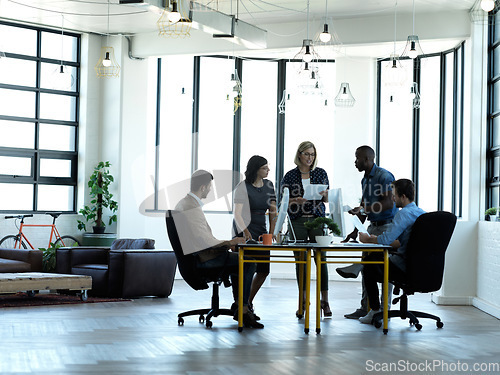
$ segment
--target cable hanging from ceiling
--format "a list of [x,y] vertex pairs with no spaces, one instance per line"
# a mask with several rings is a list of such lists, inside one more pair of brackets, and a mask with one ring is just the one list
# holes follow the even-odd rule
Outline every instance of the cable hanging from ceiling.
[[109,28],[110,20],[109,16],[110,12],[110,0],[108,0],[108,6],[107,29],[106,46],[102,47],[100,57],[95,67],[97,77],[102,78],[106,78],[119,77],[120,70],[120,66],[116,60],[113,47],[109,46]]

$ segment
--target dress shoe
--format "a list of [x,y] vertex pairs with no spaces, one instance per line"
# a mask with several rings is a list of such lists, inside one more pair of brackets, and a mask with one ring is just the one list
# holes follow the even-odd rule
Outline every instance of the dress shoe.
[[249,302],[248,306],[248,310],[252,312],[254,315],[256,320],[259,321],[260,319],[260,317],[256,315],[253,307],[253,304],[250,304]]
[[298,318],[305,315],[305,302],[303,302],[302,309],[302,314],[301,316],[298,309],[296,312],[296,317]]
[[230,308],[230,310],[233,314],[234,315],[238,308],[238,304],[237,302],[233,302]]
[[375,310],[371,309],[364,317],[359,318],[359,320],[361,323],[368,324],[372,324],[374,315],[379,312],[381,311],[379,310]]
[[368,312],[366,310],[360,309],[358,309],[354,312],[349,314],[345,314],[344,317],[350,319],[358,319],[365,316]]
[[321,310],[322,313],[324,317],[332,317],[332,312],[330,308],[329,303],[326,301],[321,300],[320,304]]
[[336,272],[341,276],[344,278],[357,278],[363,267],[363,265],[361,264],[352,264],[352,265],[345,267],[340,268],[336,268]]
[[255,328],[260,329],[264,328],[264,325],[258,322],[257,321],[254,314],[252,312],[248,311],[244,314],[243,315],[243,323],[244,327],[249,328]]

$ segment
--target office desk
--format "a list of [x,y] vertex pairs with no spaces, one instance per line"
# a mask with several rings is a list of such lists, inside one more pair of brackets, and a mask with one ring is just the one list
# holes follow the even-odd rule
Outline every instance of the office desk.
[[[386,335],[388,331],[388,313],[387,309],[388,303],[388,292],[389,254],[390,246],[373,244],[351,243],[341,243],[339,244],[332,244],[328,246],[321,246],[317,244],[310,244],[311,248],[320,251],[316,251],[317,280],[316,289],[316,333],[320,334],[320,296],[321,274],[321,264],[330,263],[345,263],[350,264],[354,263],[365,264],[384,264],[383,300],[383,331]],[[358,251],[369,252],[384,252],[384,261],[362,261],[361,255],[357,256],[337,255],[327,255],[328,252],[360,252]],[[322,254],[325,260],[321,260]],[[353,258],[358,260],[352,260]]]
[[[239,252],[239,281],[238,304],[238,331],[243,331],[243,271],[244,263],[282,263],[305,264],[306,273],[305,302],[305,325],[304,332],[309,334],[309,314],[311,267],[311,251],[310,244],[289,244],[285,245],[275,244],[271,245],[255,244],[240,244],[236,246]],[[261,256],[256,255],[252,255],[252,259],[244,259],[245,250],[266,250],[283,252],[285,251],[293,253],[280,255],[272,253],[269,257],[265,255]],[[299,284],[299,319],[304,312],[302,311],[303,291],[303,287]],[[294,256],[293,251],[301,252],[305,254],[305,259],[296,260]],[[303,267],[300,267],[299,282],[301,284],[303,279]]]

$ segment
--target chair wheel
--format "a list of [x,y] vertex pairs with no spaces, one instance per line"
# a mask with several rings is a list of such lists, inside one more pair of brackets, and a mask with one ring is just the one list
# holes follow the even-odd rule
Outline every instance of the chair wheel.
[[208,328],[212,328],[213,324],[212,321],[208,320],[206,322],[206,327]]
[[377,320],[373,322],[373,324],[377,329],[381,327],[382,326],[382,322],[379,320]]
[[26,294],[29,295],[27,296],[31,298],[35,296],[37,292],[38,291],[32,290],[28,290],[30,291],[26,291]]
[[180,326],[184,325],[184,320],[181,316],[179,319],[178,317],[178,325]]
[[301,314],[296,314],[296,316],[299,320],[303,318],[303,315]]
[[204,323],[205,319],[204,315],[200,315],[199,317],[199,321],[200,323]]
[[442,321],[437,321],[436,324],[437,328],[443,328],[444,324]]
[[415,327],[417,330],[421,330],[422,329],[422,325],[419,323],[417,323],[416,322]]

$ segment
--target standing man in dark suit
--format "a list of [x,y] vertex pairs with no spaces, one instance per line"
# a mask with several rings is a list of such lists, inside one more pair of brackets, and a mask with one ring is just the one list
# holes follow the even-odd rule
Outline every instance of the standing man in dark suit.
[[[371,222],[367,229],[369,235],[379,236],[387,230],[395,215],[397,210],[392,198],[392,184],[395,179],[392,173],[380,167],[375,164],[375,152],[370,146],[361,146],[356,149],[355,156],[355,165],[359,172],[365,172],[361,181],[362,189],[362,199],[359,206],[349,211],[350,214],[358,216],[363,223],[367,219]],[[364,281],[362,281],[363,293],[360,307],[354,313],[343,315],[347,318],[352,319],[358,319],[365,316],[368,312],[368,300]],[[354,264],[349,266],[335,269],[343,278],[357,278],[363,267],[363,264]],[[354,231],[348,235],[344,241],[355,240],[359,231],[355,228]],[[393,294],[391,284],[389,290],[389,295]],[[368,254],[363,253],[363,258]]]

